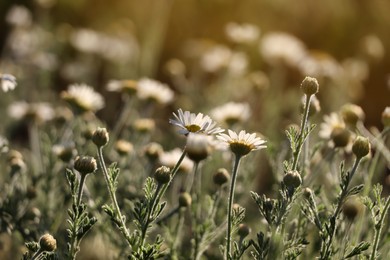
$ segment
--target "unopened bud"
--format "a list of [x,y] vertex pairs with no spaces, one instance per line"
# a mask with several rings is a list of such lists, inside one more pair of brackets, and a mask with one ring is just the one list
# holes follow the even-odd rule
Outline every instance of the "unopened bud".
[[109,139],[109,135],[107,130],[105,129],[107,128],[102,128],[98,127],[94,132],[92,136],[92,140],[94,144],[98,147],[100,147],[104,146],[108,143]]
[[319,90],[319,85],[317,79],[311,77],[307,77],[302,81],[301,86],[301,88],[304,93],[309,96],[310,96],[317,93]]
[[362,137],[363,136],[358,136],[355,140],[352,147],[352,151],[357,158],[360,159],[369,154],[371,147],[368,138]]
[[302,179],[298,171],[288,171],[284,176],[283,180],[284,184],[288,187],[291,187],[296,188],[300,186],[302,182]]
[[55,251],[57,246],[56,241],[53,236],[49,234],[46,234],[42,236],[39,241],[39,245],[42,251],[51,252]]
[[251,230],[251,229],[248,225],[241,223],[240,225],[239,223],[237,234],[238,232],[238,235],[242,238],[244,238],[250,234]]
[[74,164],[74,169],[76,169],[82,175],[87,175],[87,174],[95,172],[97,169],[97,163],[95,159],[95,158],[88,156],[81,156],[83,157],[78,156],[75,161]]
[[192,201],[191,195],[189,193],[185,192],[184,192],[180,194],[179,199],[179,206],[182,207],[189,207],[191,205]]
[[115,143],[115,149],[118,153],[119,155],[124,156],[130,154],[134,151],[133,144],[125,140],[121,140],[123,139],[119,140]]
[[336,127],[338,128],[334,128],[331,134],[331,138],[333,142],[335,147],[344,147],[348,145],[351,139],[351,132],[347,129],[343,127]]
[[160,166],[155,172],[154,177],[159,184],[165,184],[169,182],[171,178],[171,172],[170,168],[165,166]]
[[160,156],[163,152],[163,149],[161,145],[157,143],[153,142],[151,143],[149,143],[144,149],[144,155],[151,161],[156,161]]
[[341,109],[341,115],[344,121],[345,122],[349,125],[354,127],[358,121],[362,121],[364,118],[365,117],[364,112],[361,107],[353,104],[345,104]]
[[220,168],[214,173],[213,178],[214,183],[221,186],[229,181],[230,177],[229,172],[224,168]]
[[307,199],[309,199],[313,196],[313,192],[309,187],[308,189],[307,187],[303,189],[302,192],[303,196]]

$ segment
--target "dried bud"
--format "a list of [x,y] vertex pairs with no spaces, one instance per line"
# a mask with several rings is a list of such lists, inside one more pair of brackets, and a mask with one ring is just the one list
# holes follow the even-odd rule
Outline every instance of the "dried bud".
[[57,246],[56,244],[56,240],[53,236],[49,234],[46,234],[42,236],[39,241],[40,248],[42,251],[51,252],[55,251]]
[[364,118],[365,117],[364,112],[361,107],[353,104],[345,104],[341,109],[341,115],[344,121],[345,122],[349,125],[355,127],[357,122],[360,121],[362,121]]
[[390,127],[390,107],[386,107],[382,114],[382,122],[385,127]]
[[347,129],[343,127],[336,127],[338,128],[334,128],[331,134],[331,138],[333,142],[335,147],[344,147],[348,145],[351,139],[351,132]]
[[240,237],[243,238],[244,238],[250,234],[251,230],[251,228],[247,225],[242,223],[240,224],[239,224],[237,232]]
[[306,77],[301,84],[301,88],[304,93],[309,96],[310,96],[317,93],[319,90],[319,85],[317,79],[310,77]]
[[357,158],[360,159],[369,154],[371,147],[368,138],[362,137],[363,136],[358,136],[355,140],[352,147],[352,151]]
[[87,174],[95,172],[97,169],[97,163],[95,159],[95,158],[88,156],[81,156],[83,157],[78,156],[75,160],[74,165],[74,169],[75,169],[83,175],[87,175]]
[[221,186],[229,181],[230,177],[230,175],[228,171],[224,168],[220,168],[214,173],[213,178],[214,183]]
[[108,143],[109,139],[109,135],[106,129],[107,128],[102,128],[98,127],[94,132],[92,136],[92,140],[94,144],[98,147],[100,147],[104,146]]
[[192,201],[191,195],[189,193],[185,192],[184,192],[180,194],[179,199],[179,206],[182,207],[189,207],[191,205]]
[[284,176],[283,180],[284,184],[288,187],[291,187],[296,188],[300,186],[302,182],[302,179],[298,171],[288,171]]
[[170,168],[165,166],[160,166],[155,172],[154,177],[159,184],[165,184],[169,182],[171,178],[171,172]]

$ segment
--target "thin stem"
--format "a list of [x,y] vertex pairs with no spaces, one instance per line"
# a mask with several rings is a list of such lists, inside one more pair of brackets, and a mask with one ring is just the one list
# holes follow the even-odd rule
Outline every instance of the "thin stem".
[[110,181],[108,171],[105,165],[104,159],[102,151],[104,147],[100,146],[102,147],[98,147],[98,158],[99,164],[102,170],[107,186],[112,203],[114,206],[116,214],[119,219],[121,226],[120,230],[123,235],[124,235],[126,240],[130,247],[131,247],[131,243],[130,242],[131,238],[127,228],[125,224],[124,219],[122,215],[119,207],[117,201],[115,193],[113,190],[112,184]]
[[297,169],[298,160],[302,149],[302,146],[304,142],[304,134],[306,127],[308,119],[309,109],[310,108],[311,94],[310,96],[306,95],[306,99],[305,106],[304,115],[301,122],[300,132],[298,140],[298,145],[295,149],[293,156],[293,164],[292,169],[293,171]]
[[376,223],[375,228],[375,238],[372,252],[370,258],[370,260],[374,260],[377,259],[376,254],[377,256],[378,247],[383,225],[385,217],[386,217],[390,206],[390,197],[388,197],[386,201],[385,207],[378,222]]
[[35,252],[31,259],[32,260],[38,259],[38,257],[44,252],[41,248],[36,252]]
[[238,170],[241,157],[241,156],[236,155],[233,170],[232,176],[230,190],[229,192],[228,209],[227,215],[228,219],[227,235],[226,248],[226,260],[230,259],[231,252],[231,248],[232,218],[232,209],[234,197],[234,193],[236,180]]
[[79,206],[80,205],[83,191],[83,188],[86,178],[87,175],[83,174],[81,174],[79,186],[76,206]]

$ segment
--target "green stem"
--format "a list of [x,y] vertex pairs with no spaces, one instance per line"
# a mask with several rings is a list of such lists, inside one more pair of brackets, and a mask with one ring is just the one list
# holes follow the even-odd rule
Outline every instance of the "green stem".
[[293,164],[292,169],[293,171],[297,169],[298,161],[302,148],[302,146],[304,142],[304,134],[306,127],[306,126],[308,119],[310,104],[311,98],[311,94],[310,96],[306,95],[306,99],[305,106],[304,115],[301,122],[300,132],[298,140],[298,145],[295,149],[294,153],[293,154]]
[[41,248],[35,253],[34,254],[31,259],[32,260],[38,259],[38,257],[44,252]]
[[375,238],[372,252],[370,258],[370,260],[374,260],[377,259],[376,254],[377,256],[378,247],[383,225],[385,217],[386,217],[390,206],[390,197],[388,197],[386,201],[385,207],[378,222],[376,223],[375,228]]
[[230,259],[231,252],[231,248],[232,218],[232,209],[234,197],[234,193],[236,181],[237,174],[241,157],[241,156],[236,155],[233,170],[229,195],[228,206],[227,218],[228,218],[227,234],[226,249],[226,260]]
[[86,178],[87,175],[83,174],[81,174],[79,186],[78,189],[79,187],[78,193],[76,206],[78,207],[80,205],[83,191],[83,188]]
[[121,229],[120,227],[121,232],[124,236],[129,246],[131,247],[131,237],[127,228],[125,224],[124,219],[122,215],[119,207],[117,201],[115,193],[113,190],[112,184],[109,178],[108,170],[107,170],[104,159],[102,149],[103,151],[103,147],[101,146],[102,147],[98,147],[98,160],[104,176],[107,186],[110,197],[113,205],[114,205],[116,216],[119,220],[121,225]]

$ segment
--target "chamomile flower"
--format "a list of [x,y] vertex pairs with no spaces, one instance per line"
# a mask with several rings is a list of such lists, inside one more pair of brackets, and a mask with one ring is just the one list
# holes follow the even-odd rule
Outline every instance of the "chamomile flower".
[[215,120],[219,122],[224,123],[229,126],[233,125],[240,122],[245,122],[249,117],[251,113],[250,108],[248,103],[229,102],[212,110],[210,113]]
[[339,114],[333,112],[329,115],[324,115],[324,122],[320,126],[319,136],[324,139],[330,141],[329,145],[332,147],[344,147],[346,151],[350,151],[351,147],[351,141],[353,138],[353,133],[347,128],[345,123],[339,115]]
[[77,110],[83,112],[91,111],[94,112],[103,108],[104,106],[104,101],[103,97],[90,86],[85,84],[73,84],[68,87],[68,90],[61,93],[61,97],[71,105]]
[[239,157],[244,156],[248,154],[254,150],[258,150],[266,148],[266,141],[261,138],[256,136],[256,132],[251,134],[246,132],[245,130],[241,130],[238,134],[235,132],[229,129],[227,134],[222,133],[216,136],[219,140],[227,144],[232,152]]
[[138,90],[137,94],[139,99],[146,100],[152,100],[158,102],[156,103],[165,104],[169,103],[173,100],[174,96],[174,93],[167,85],[152,79],[145,78],[138,81]]
[[7,74],[1,74],[0,72],[0,78],[1,90],[2,88],[3,92],[7,92],[14,89],[17,85],[16,79],[13,75]]
[[[182,151],[178,148],[177,148],[170,151],[165,151],[159,156],[159,160],[161,164],[170,168],[174,168],[176,164],[179,160],[182,155]],[[194,163],[188,157],[184,157],[184,158],[180,165],[179,170],[184,173],[188,173],[192,170]]]
[[24,101],[19,101],[11,104],[8,108],[8,115],[12,118],[18,120],[33,120],[36,122],[42,123],[53,119],[55,114],[54,110],[49,103],[42,102],[36,103],[28,103]]
[[170,119],[169,122],[174,125],[180,127],[179,133],[186,135],[190,133],[203,133],[208,135],[217,134],[225,131],[219,127],[216,127],[216,123],[208,116],[201,113],[195,114],[188,111],[183,112],[183,110],[179,109],[177,114],[173,113],[175,119]]
[[110,80],[105,88],[109,91],[125,93],[132,95],[136,93],[137,91],[137,82],[133,80]]

